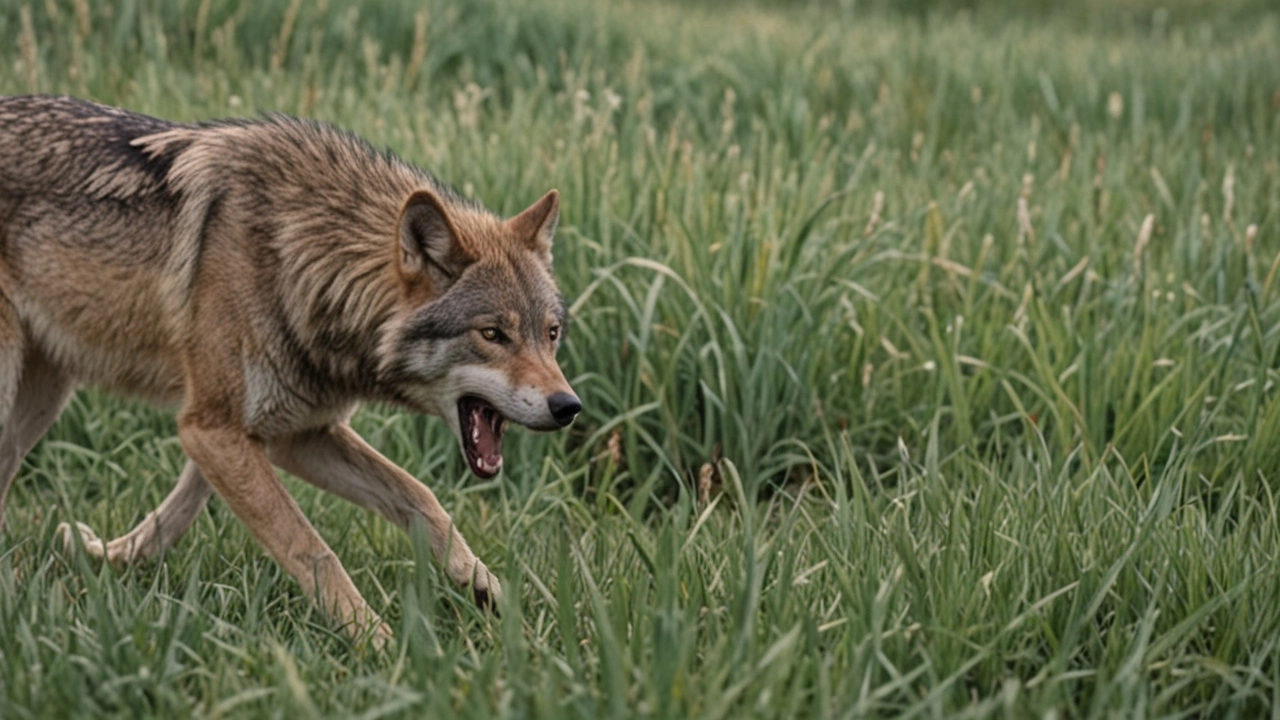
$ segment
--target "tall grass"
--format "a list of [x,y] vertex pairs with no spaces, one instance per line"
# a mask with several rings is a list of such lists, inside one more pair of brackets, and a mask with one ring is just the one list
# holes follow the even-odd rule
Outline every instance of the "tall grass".
[[340,715],[776,717],[1255,714],[1274,709],[1280,688],[1280,523],[1275,498],[1280,452],[1280,21],[1264,4],[1120,6],[1109,24],[980,4],[966,13],[869,11],[861,4],[590,4],[573,0],[454,3],[128,1],[112,4],[53,1],[0,7],[1,92],[67,92],[187,121],[273,109],[334,121],[425,166],[499,211],[514,212],[554,185],[565,197],[555,265],[573,312],[562,360],[587,409],[569,433],[509,436],[506,473],[488,484],[471,481],[442,423],[374,408],[356,419],[370,441],[438,490],[473,545],[517,590],[499,620],[483,616],[441,578],[421,541],[290,480],[290,487],[374,604],[397,625],[399,644],[385,657],[348,648],[217,501],[164,561],[116,574],[61,550],[51,528],[67,518],[119,535],[159,502],[183,462],[169,415],[93,393],[81,394],[22,469],[0,547],[0,716]]

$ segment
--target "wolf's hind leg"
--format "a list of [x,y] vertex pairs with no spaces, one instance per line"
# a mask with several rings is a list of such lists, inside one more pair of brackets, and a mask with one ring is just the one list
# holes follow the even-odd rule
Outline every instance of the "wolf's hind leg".
[[71,392],[71,381],[37,348],[29,347],[25,340],[20,322],[12,305],[0,294],[0,529],[4,525],[6,496],[22,461],[57,417]]
[[18,450],[10,440],[10,429],[13,424],[13,412],[18,393],[22,375],[24,352],[24,339],[22,329],[14,307],[0,295],[0,529],[5,521],[5,497],[22,458],[18,456]]
[[476,603],[482,607],[497,608],[503,592],[497,578],[474,554],[430,489],[376,451],[348,426],[344,424],[329,428],[306,432],[272,441],[268,449],[271,460],[281,468],[312,484],[358,505],[375,510],[407,531],[416,517],[425,522],[433,552],[453,581],[472,590]]
[[26,343],[20,320],[14,307],[0,290],[0,432],[8,428],[21,381]]
[[[79,533],[84,549],[95,558],[104,559],[118,569],[135,562],[152,558],[171,546],[187,532],[213,492],[197,465],[188,460],[175,486],[157,509],[151,512],[131,532],[105,543],[87,526],[80,522],[75,523],[75,531]],[[63,522],[57,529],[68,547],[73,543],[72,526]]]

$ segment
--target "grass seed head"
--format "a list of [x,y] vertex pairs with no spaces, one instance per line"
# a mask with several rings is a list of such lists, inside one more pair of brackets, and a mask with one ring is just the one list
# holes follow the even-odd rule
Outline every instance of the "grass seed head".
[[1140,228],[1133,250],[1133,262],[1134,272],[1137,273],[1141,268],[1143,256],[1146,248],[1150,241],[1153,232],[1155,219],[1154,214],[1148,214],[1144,219]]

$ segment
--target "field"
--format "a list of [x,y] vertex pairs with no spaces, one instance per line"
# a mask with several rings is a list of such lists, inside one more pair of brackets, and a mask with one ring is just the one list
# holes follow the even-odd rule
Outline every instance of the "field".
[[512,214],[556,186],[564,204],[554,261],[573,316],[561,362],[587,408],[568,433],[510,433],[504,474],[484,484],[470,476],[444,423],[373,406],[355,418],[364,437],[434,488],[476,550],[513,590],[498,619],[480,612],[442,575],[421,538],[289,478],[289,488],[399,638],[386,654],[362,651],[337,634],[217,500],[163,561],[114,572],[63,548],[53,528],[80,519],[107,537],[125,532],[164,497],[184,462],[171,413],[83,391],[22,467],[0,536],[0,717],[209,717],[708,718],[1261,716],[1280,712],[1280,13],[1270,2],[1086,1],[1058,11],[1053,3],[662,2],[565,0],[237,2],[229,0],[0,2],[0,93],[66,92],[181,121],[281,111],[339,123],[429,169],[496,210]]

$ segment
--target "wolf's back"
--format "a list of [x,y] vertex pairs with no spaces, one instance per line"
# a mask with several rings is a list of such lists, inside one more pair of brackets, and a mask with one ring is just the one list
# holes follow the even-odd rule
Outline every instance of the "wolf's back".
[[28,195],[79,195],[99,199],[123,199],[161,190],[172,157],[149,155],[130,144],[135,138],[179,127],[174,123],[74,98],[42,95],[0,97],[0,199]]

